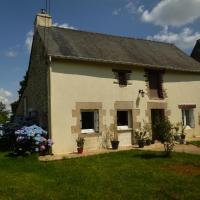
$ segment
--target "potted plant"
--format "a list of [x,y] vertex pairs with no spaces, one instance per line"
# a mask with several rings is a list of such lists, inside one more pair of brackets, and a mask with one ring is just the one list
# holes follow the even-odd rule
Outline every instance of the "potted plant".
[[118,149],[119,143],[117,132],[117,129],[115,123],[114,126],[113,131],[111,131],[113,134],[112,133],[110,137],[112,149],[116,149],[114,150]]
[[148,146],[151,145],[151,141],[150,138],[148,138],[145,140],[145,144]]
[[185,130],[186,126],[183,125],[183,123],[181,123],[181,133],[180,137],[181,137],[180,143],[183,144],[184,144],[186,135]]
[[147,146],[151,145],[152,141],[150,138],[151,138],[151,127],[149,123],[146,123],[143,119],[143,128],[142,129],[144,133],[145,145],[149,145]]
[[181,134],[179,132],[181,123],[179,122],[173,126],[173,128],[175,132],[174,133],[174,137],[175,141],[179,142],[181,139]]
[[83,137],[78,137],[76,141],[77,143],[77,150],[79,154],[82,154],[83,153],[83,149],[85,140]]
[[145,144],[145,132],[141,130],[137,129],[135,131],[135,137],[137,141],[139,148],[143,148]]

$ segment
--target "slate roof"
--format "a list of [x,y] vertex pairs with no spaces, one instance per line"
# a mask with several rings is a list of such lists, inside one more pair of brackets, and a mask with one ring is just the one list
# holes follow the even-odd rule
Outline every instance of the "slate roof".
[[[43,41],[48,37],[48,42],[46,42],[46,49],[48,49],[48,54],[54,57],[58,57],[68,59],[72,59],[90,61],[110,63],[114,63],[124,65],[132,65],[140,67],[148,67],[193,72],[200,72],[200,63],[199,63],[176,47],[175,45],[166,43],[150,41],[149,40],[137,39],[125,37],[96,33],[77,30],[66,29],[52,26],[51,28],[38,27],[38,31],[40,36]],[[46,37],[44,37],[44,32],[46,33]]]

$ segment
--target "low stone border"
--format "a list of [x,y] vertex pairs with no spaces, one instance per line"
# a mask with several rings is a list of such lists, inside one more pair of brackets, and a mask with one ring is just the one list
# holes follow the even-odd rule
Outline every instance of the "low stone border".
[[88,151],[86,150],[81,154],[76,153],[78,152],[74,152],[66,154],[50,155],[43,156],[39,156],[39,160],[42,161],[48,161],[61,160],[73,158],[77,158],[91,156],[101,154],[111,153],[115,152],[124,151],[130,150],[134,148],[133,146],[129,146],[127,147],[120,147],[120,148],[116,150],[110,149],[106,149],[92,150]]

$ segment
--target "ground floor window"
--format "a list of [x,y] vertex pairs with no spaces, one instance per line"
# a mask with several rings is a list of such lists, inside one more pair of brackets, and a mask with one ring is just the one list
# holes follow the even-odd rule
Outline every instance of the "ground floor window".
[[117,129],[119,130],[123,130],[131,128],[132,126],[131,120],[132,116],[130,111],[126,110],[119,110],[121,111],[117,111]]
[[182,119],[183,125],[187,126],[191,126],[189,127],[193,128],[195,127],[194,116],[194,110],[192,109],[182,109]]
[[81,129],[81,133],[94,133],[99,131],[99,114],[98,110],[81,110],[81,123],[80,121]]

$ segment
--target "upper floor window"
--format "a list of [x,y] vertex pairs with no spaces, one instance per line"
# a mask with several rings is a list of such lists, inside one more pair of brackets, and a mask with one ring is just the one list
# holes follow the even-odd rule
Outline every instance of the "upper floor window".
[[115,72],[115,77],[118,81],[119,86],[125,87],[126,86],[127,86],[129,78],[129,74],[132,72],[129,70],[123,70],[113,69],[114,74]]
[[149,83],[150,97],[153,98],[163,98],[162,82],[162,73],[160,71],[152,70],[148,70],[148,79]]

